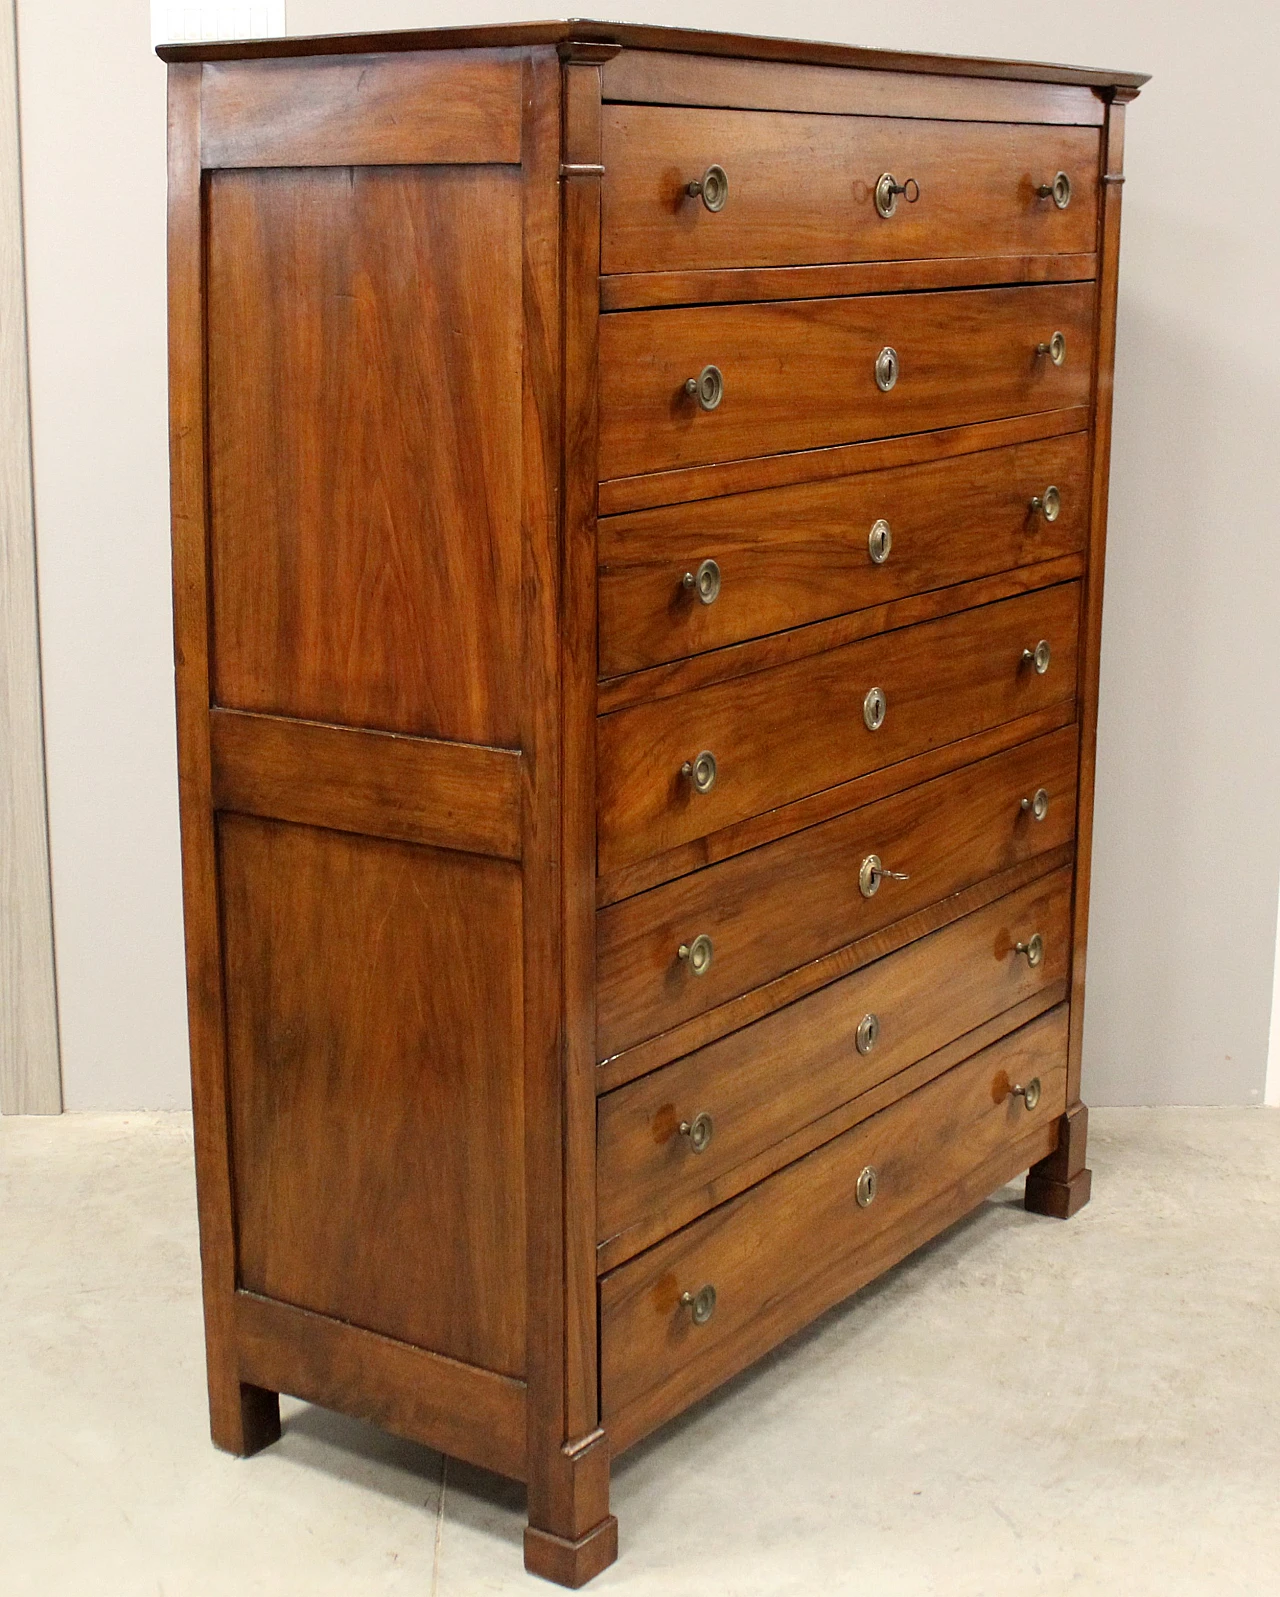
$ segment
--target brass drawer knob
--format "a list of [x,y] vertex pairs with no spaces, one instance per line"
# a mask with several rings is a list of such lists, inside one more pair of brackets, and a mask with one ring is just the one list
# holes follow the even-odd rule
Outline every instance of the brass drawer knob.
[[871,1054],[878,1040],[881,1028],[878,1016],[873,1012],[868,1012],[860,1021],[856,1030],[855,1039],[858,1052],[863,1055]]
[[721,585],[721,573],[717,562],[713,559],[703,559],[694,571],[687,571],[682,578],[684,589],[695,591],[702,604],[707,605],[714,603],[719,594]]
[[903,197],[908,204],[914,204],[919,198],[920,192],[918,182],[913,178],[909,178],[902,184],[898,184],[892,173],[884,172],[878,179],[875,190],[875,203],[878,214],[885,219],[891,218],[895,213],[899,196]]
[[1037,356],[1048,356],[1056,367],[1064,366],[1067,351],[1065,335],[1059,331],[1055,331],[1049,341],[1040,343],[1036,347]]
[[875,380],[881,391],[887,392],[893,388],[898,380],[900,365],[898,353],[892,346],[885,346],[876,357],[875,366]]
[[714,753],[705,749],[692,761],[687,761],[681,766],[680,775],[690,782],[696,793],[705,794],[711,791],[716,784],[718,769]]
[[1045,788],[1039,787],[1030,798],[1024,797],[1021,801],[1021,810],[1029,813],[1035,822],[1041,822],[1046,818],[1049,807],[1049,796]]
[[1039,1078],[1033,1078],[1025,1085],[1010,1085],[1010,1097],[1022,1097],[1028,1111],[1034,1111],[1041,1098],[1041,1083]]
[[724,397],[724,379],[719,369],[713,365],[707,365],[698,376],[687,379],[684,385],[685,392],[696,398],[699,405],[703,410],[708,412],[717,408]]
[[1036,191],[1039,198],[1052,198],[1055,205],[1059,210],[1065,210],[1070,203],[1072,190],[1071,181],[1066,171],[1058,171],[1050,183],[1038,185]]
[[867,1165],[859,1174],[856,1185],[856,1197],[858,1205],[863,1208],[869,1207],[875,1200],[878,1190],[879,1181],[878,1172],[875,1166]]
[[708,211],[715,213],[722,210],[727,200],[729,181],[725,171],[718,163],[708,167],[701,178],[690,181],[686,186],[686,193],[691,197],[700,197]]
[[1024,647],[1021,658],[1023,662],[1031,664],[1037,674],[1044,675],[1047,671],[1051,662],[1051,648],[1048,640],[1040,639],[1033,649]]
[[711,1143],[715,1131],[711,1115],[706,1112],[698,1112],[691,1121],[682,1121],[679,1125],[679,1134],[688,1138],[690,1147],[695,1154],[702,1154]]
[[690,1308],[693,1325],[702,1326],[708,1323],[714,1314],[717,1301],[716,1291],[713,1285],[707,1284],[700,1288],[696,1294],[688,1291],[683,1292],[679,1301],[681,1306]]
[[1042,515],[1045,521],[1051,523],[1057,521],[1061,508],[1061,497],[1059,489],[1051,484],[1042,495],[1034,496],[1030,501],[1030,509],[1032,513]]
[[883,725],[887,712],[887,698],[882,688],[875,686],[868,690],[863,700],[863,711],[864,723],[870,731],[877,731]]
[[859,873],[859,885],[862,896],[869,899],[875,895],[884,879],[906,882],[911,879],[909,874],[886,869],[878,854],[872,853],[863,859]]
[[686,961],[693,976],[704,976],[712,966],[714,953],[712,939],[705,934],[699,934],[688,944],[682,944],[678,950],[679,960]]
[[1042,935],[1037,932],[1026,942],[1017,942],[1014,949],[1015,954],[1025,955],[1030,967],[1034,968],[1039,966],[1043,961],[1044,955],[1044,941]]
[[882,565],[888,558],[892,548],[892,535],[890,525],[887,520],[880,518],[873,523],[868,538],[868,553],[873,564]]

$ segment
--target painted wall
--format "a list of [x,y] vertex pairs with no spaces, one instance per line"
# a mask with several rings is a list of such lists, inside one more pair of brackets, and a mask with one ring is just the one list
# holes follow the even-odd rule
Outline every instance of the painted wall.
[[[1213,7],[1190,0],[975,0],[766,4],[635,0],[629,18],[889,46],[1138,67],[1156,75],[1129,117],[1109,571],[1105,623],[1086,1086],[1090,1102],[1259,1102],[1263,1096],[1273,984],[1280,850],[1277,767],[1280,658],[1272,646],[1280,571],[1271,459],[1280,429],[1280,298],[1274,290],[1280,215],[1266,200],[1265,178],[1280,154],[1273,85],[1280,62],[1280,13],[1262,0]],[[163,345],[163,71],[149,56],[144,0],[103,8],[89,0],[20,0],[37,476],[55,898],[68,1102],[73,1106],[179,1103],[185,1092],[165,509]],[[289,0],[291,33],[542,16],[544,3],[442,7],[403,0]]]

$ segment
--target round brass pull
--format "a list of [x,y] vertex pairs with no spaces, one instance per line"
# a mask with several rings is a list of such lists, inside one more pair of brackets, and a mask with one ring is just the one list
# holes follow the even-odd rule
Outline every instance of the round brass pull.
[[914,178],[908,178],[904,184],[898,184],[892,173],[884,172],[878,179],[875,190],[875,203],[878,214],[885,219],[891,218],[895,213],[899,196],[903,197],[909,205],[919,200],[920,191],[918,183]]
[[877,565],[883,564],[888,558],[892,548],[892,536],[890,524],[882,518],[873,523],[868,538],[868,550],[871,561]]
[[704,411],[712,411],[718,407],[724,396],[724,379],[719,369],[713,365],[707,365],[698,376],[687,379],[684,385],[685,392],[696,398],[699,405]]
[[699,934],[688,944],[682,944],[677,951],[679,959],[687,962],[693,976],[704,976],[712,966],[714,950],[711,938],[705,934]]
[[877,731],[884,723],[887,713],[887,698],[882,688],[875,686],[868,690],[863,700],[863,711],[864,723],[870,731]]
[[1042,198],[1052,198],[1055,205],[1059,210],[1065,210],[1070,203],[1072,190],[1070,176],[1064,171],[1058,171],[1051,183],[1037,185],[1036,194]]
[[1025,955],[1030,967],[1034,968],[1039,966],[1043,961],[1044,955],[1044,941],[1042,935],[1037,932],[1026,942],[1019,942],[1015,944],[1014,950],[1015,954]]
[[1055,331],[1049,341],[1040,343],[1036,347],[1037,356],[1048,356],[1056,367],[1064,366],[1067,351],[1065,335],[1059,331]]
[[1039,787],[1031,798],[1024,797],[1021,801],[1021,810],[1029,813],[1034,821],[1041,822],[1046,818],[1049,807],[1049,796],[1045,788]]
[[680,774],[690,782],[696,793],[705,794],[711,791],[716,783],[718,771],[716,759],[712,752],[704,750],[698,754],[693,761],[687,761],[682,765]]
[[859,1174],[856,1185],[856,1197],[858,1205],[863,1208],[869,1207],[874,1201],[878,1191],[879,1182],[878,1171],[875,1166],[867,1165]]
[[1042,515],[1045,521],[1051,523],[1057,521],[1061,508],[1061,497],[1059,489],[1051,484],[1045,490],[1043,494],[1035,496],[1030,500],[1030,511]]
[[687,1137],[692,1151],[697,1154],[703,1153],[712,1141],[714,1130],[712,1117],[707,1112],[698,1112],[691,1121],[682,1121],[679,1126],[680,1135]]
[[883,864],[879,855],[873,853],[865,857],[859,870],[859,885],[862,896],[869,899],[875,895],[884,879],[899,881],[910,881],[909,874],[886,869]]
[[885,346],[876,357],[875,368],[875,380],[881,391],[887,392],[895,386],[900,372],[900,364],[897,350],[890,346]]
[[1033,1111],[1037,1107],[1041,1097],[1041,1083],[1039,1078],[1033,1078],[1025,1085],[1010,1085],[1010,1097],[1022,1097],[1028,1112]]
[[701,602],[706,606],[714,603],[719,594],[721,585],[721,573],[717,562],[713,559],[704,559],[694,571],[687,571],[682,578],[684,588],[695,591]]
[[728,193],[729,183],[725,170],[716,163],[707,168],[701,179],[692,180],[686,186],[686,193],[691,197],[700,197],[709,212],[719,212],[725,205]]
[[699,1327],[707,1324],[715,1312],[717,1298],[714,1286],[708,1283],[700,1288],[696,1294],[685,1290],[679,1300],[681,1306],[690,1308],[693,1324]]
[[1048,671],[1051,660],[1051,650],[1049,642],[1044,639],[1040,639],[1034,649],[1024,648],[1021,658],[1023,662],[1032,664],[1036,674],[1043,675]]
[[878,1041],[881,1027],[878,1016],[873,1012],[869,1012],[861,1019],[856,1030],[855,1039],[858,1052],[863,1055],[870,1054]]

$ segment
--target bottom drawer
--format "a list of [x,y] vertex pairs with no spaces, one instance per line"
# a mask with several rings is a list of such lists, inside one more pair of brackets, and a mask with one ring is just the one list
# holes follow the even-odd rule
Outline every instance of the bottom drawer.
[[[832,1305],[877,1276],[1057,1146],[1057,1120],[1065,1111],[1068,1008],[1063,1004],[604,1277],[600,1284],[602,1418],[614,1452],[627,1446],[728,1378]],[[1033,1109],[1009,1088],[1038,1079],[1041,1093]]]

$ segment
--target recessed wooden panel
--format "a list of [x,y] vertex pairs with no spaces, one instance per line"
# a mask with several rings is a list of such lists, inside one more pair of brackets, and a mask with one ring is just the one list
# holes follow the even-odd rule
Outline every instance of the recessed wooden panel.
[[523,1375],[525,1360],[525,1229],[520,874],[515,864],[253,818],[225,815],[219,819],[220,891],[225,943],[229,1080],[239,1285],[251,1291],[506,1375]]
[[209,179],[209,376],[214,697],[223,706],[470,742],[517,746],[521,681],[521,197],[518,168],[400,168],[218,172]]

